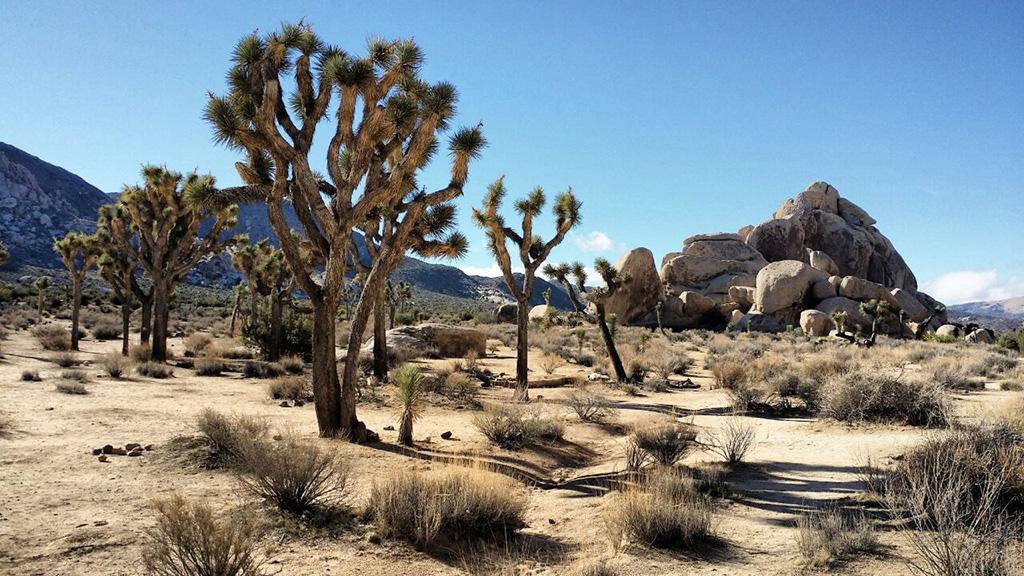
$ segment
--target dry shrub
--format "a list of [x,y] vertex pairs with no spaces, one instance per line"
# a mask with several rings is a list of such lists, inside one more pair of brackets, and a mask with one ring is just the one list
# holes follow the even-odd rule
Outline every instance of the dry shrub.
[[247,348],[238,346],[234,347],[226,348],[218,348],[217,353],[220,357],[231,360],[250,360],[254,358],[253,352]]
[[553,441],[562,440],[566,426],[563,421],[545,416],[539,410],[520,405],[493,404],[485,407],[483,411],[474,417],[474,424],[487,438],[499,446],[512,449],[532,445],[542,440]]
[[1021,512],[1024,507],[1024,446],[1020,431],[1004,424],[997,423],[966,427],[937,434],[909,452],[896,468],[887,475],[883,486],[886,506],[892,514],[907,517],[911,528],[902,532],[916,554],[907,561],[916,572],[929,575],[976,574],[1010,574],[1013,563],[1009,551],[1020,543],[1015,540],[1022,530]]
[[908,377],[901,378],[885,374],[856,372],[832,380],[821,389],[821,414],[826,417],[845,422],[893,422],[916,426],[944,426],[950,423],[952,416],[950,405],[943,390],[935,384],[921,379]]
[[245,446],[258,442],[265,437],[269,429],[269,424],[263,419],[255,416],[237,415],[226,415],[211,409],[205,409],[197,418],[196,424],[201,435],[209,445],[210,449],[209,467],[214,468],[220,465],[227,465],[237,463]]
[[338,458],[336,452],[323,450],[315,443],[290,434],[277,443],[260,440],[240,444],[241,459],[245,472],[238,480],[246,491],[286,512],[300,514],[330,503],[343,495],[348,475],[348,465]]
[[88,394],[88,391],[84,385],[78,382],[61,382],[55,385],[55,390],[60,393],[75,395],[81,395]]
[[121,337],[122,333],[122,326],[118,323],[108,322],[94,326],[90,330],[94,338],[98,340],[113,340]]
[[736,387],[741,383],[745,381],[746,372],[743,364],[730,362],[715,362],[711,368],[712,375],[714,380],[715,388],[722,388],[730,390]]
[[677,422],[667,422],[643,427],[634,430],[631,436],[631,441],[654,460],[664,466],[672,466],[677,462],[694,446],[697,435],[696,429],[692,424]]
[[688,356],[675,353],[671,348],[665,347],[658,347],[647,352],[647,363],[655,374],[663,380],[668,380],[671,375],[684,375],[687,369],[692,365],[692,361]]
[[973,349],[969,354],[968,360],[964,364],[964,371],[969,375],[987,378],[996,378],[1003,374],[1012,370],[1017,366],[1017,359],[1004,353],[974,351]]
[[287,400],[294,401],[298,400],[307,401],[312,399],[312,381],[302,377],[288,377],[271,381],[268,385],[268,392],[271,398],[277,400]]
[[301,375],[304,371],[304,362],[302,358],[298,356],[285,356],[280,359],[279,363],[287,373],[295,375]]
[[605,396],[598,391],[596,387],[587,387],[573,391],[567,396],[567,403],[581,421],[588,422],[598,423],[606,421],[610,414],[610,404]]
[[555,373],[559,367],[565,364],[565,361],[559,356],[555,354],[545,354],[539,361],[538,363],[544,373],[550,375]]
[[477,371],[479,362],[479,353],[475,350],[469,350],[464,356],[465,367],[467,372],[474,373]]
[[68,381],[85,382],[89,382],[89,377],[87,373],[81,370],[68,369],[61,372],[61,378]]
[[205,333],[195,332],[184,338],[185,357],[196,357],[200,355],[209,348],[212,343],[212,337]]
[[243,371],[244,378],[251,378],[264,379],[277,378],[285,374],[285,370],[279,363],[258,361],[249,361],[244,364]]
[[605,528],[614,548],[619,549],[625,539],[640,545],[660,548],[695,549],[712,541],[712,504],[707,496],[699,492],[694,479],[682,470],[674,468],[659,468],[616,497],[604,515]]
[[441,471],[422,472],[418,471],[403,472],[389,480],[373,483],[367,510],[381,535],[404,539],[424,549],[442,538],[449,541],[499,540],[512,535],[525,526],[525,516],[528,504],[528,492],[512,479],[478,469],[449,468]]
[[117,351],[112,351],[103,355],[100,360],[100,363],[106,373],[113,378],[120,379],[128,373],[132,365],[132,361]]
[[949,389],[962,390],[976,388],[984,384],[971,380],[963,366],[959,361],[953,358],[945,357],[933,359],[928,366],[932,377],[936,383],[944,388]]
[[59,352],[51,356],[51,361],[53,362],[62,368],[69,368],[81,364],[81,361],[75,353],[69,352]]
[[208,505],[185,499],[177,494],[168,499],[155,501],[154,505],[158,513],[156,526],[148,530],[143,561],[148,573],[159,576],[190,576],[194,575],[227,576],[260,576],[263,562],[257,546],[263,533],[261,524],[252,516],[245,514],[229,517],[217,517]]
[[171,367],[161,363],[149,361],[137,365],[136,370],[139,375],[158,379],[164,379],[172,377],[174,372]]
[[130,357],[137,363],[142,363],[149,362],[152,356],[151,346],[147,343],[144,343],[137,345],[130,348]]
[[69,332],[65,329],[61,327],[53,325],[37,326],[33,331],[33,335],[45,351],[66,351],[71,349],[71,340]]
[[815,568],[830,566],[847,559],[858,553],[874,551],[879,545],[873,523],[861,514],[845,513],[833,507],[802,514],[797,522],[798,530],[797,539],[798,549],[806,565]]
[[769,401],[769,391],[764,387],[745,380],[741,380],[732,385],[728,390],[732,410],[739,412],[765,413],[770,411],[772,407]]
[[198,376],[221,376],[223,372],[228,369],[228,365],[223,359],[214,357],[205,357],[197,359],[194,363],[194,367]]
[[853,371],[857,368],[857,363],[847,356],[833,355],[827,356],[814,356],[804,359],[801,363],[800,367],[803,377],[821,386],[837,376],[844,375]]
[[[637,383],[643,382],[650,371],[650,367],[646,358],[641,354],[636,353],[628,349],[621,352],[621,359],[625,373],[628,382]],[[609,369],[613,370],[609,360]]]
[[476,404],[479,393],[479,386],[471,378],[464,374],[460,373],[451,373],[447,377],[443,382],[441,390],[443,395],[448,398],[457,402],[462,402]]
[[38,370],[23,370],[21,374],[21,380],[24,381],[38,382],[42,380],[39,374]]
[[728,418],[722,426],[717,429],[705,429],[703,444],[706,449],[722,457],[727,464],[734,465],[740,463],[748,452],[757,442],[757,434],[756,427],[752,423],[746,422],[739,416],[734,415]]

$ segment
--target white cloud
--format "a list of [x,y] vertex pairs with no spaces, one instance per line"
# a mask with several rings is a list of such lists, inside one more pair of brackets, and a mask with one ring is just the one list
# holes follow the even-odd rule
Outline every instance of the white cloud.
[[944,274],[921,284],[920,289],[945,304],[957,304],[978,301],[996,301],[1024,295],[1024,278],[1014,277],[1001,281],[997,269],[981,271],[955,271]]
[[575,235],[574,241],[579,248],[586,252],[597,253],[609,251],[614,247],[614,243],[606,233],[599,231],[594,231],[584,236]]
[[[502,273],[497,263],[492,263],[486,267],[480,267],[468,265],[459,267],[465,273],[472,276],[497,277],[501,277]],[[512,266],[513,272],[523,272],[523,267],[514,265]]]

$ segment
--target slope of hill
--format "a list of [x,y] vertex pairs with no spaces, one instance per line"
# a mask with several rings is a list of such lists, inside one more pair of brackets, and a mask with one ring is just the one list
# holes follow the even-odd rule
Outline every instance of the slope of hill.
[[1017,297],[999,301],[972,302],[963,304],[948,306],[948,313],[951,320],[961,322],[973,322],[997,331],[1009,331],[1019,328],[1024,320],[1024,297]]
[[59,259],[52,250],[53,237],[63,235],[70,230],[90,231],[95,228],[97,208],[109,201],[108,196],[76,175],[5,143],[0,142],[0,237],[10,249],[12,265],[27,264],[48,267],[61,266]]

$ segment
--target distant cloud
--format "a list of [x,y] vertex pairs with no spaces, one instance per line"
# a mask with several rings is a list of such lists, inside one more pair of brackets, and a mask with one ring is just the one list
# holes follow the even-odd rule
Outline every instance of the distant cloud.
[[[474,276],[495,277],[501,277],[502,273],[497,263],[492,263],[491,265],[486,267],[466,266],[460,266],[461,270],[468,275]],[[512,265],[513,272],[521,272],[525,269],[521,266]]]
[[609,251],[614,247],[614,243],[606,233],[599,231],[594,231],[584,236],[575,236],[574,240],[577,246],[582,250],[586,252],[597,253]]
[[978,301],[996,301],[1024,295],[1024,278],[1012,277],[1001,281],[997,270],[975,271],[967,271],[955,271],[941,275],[934,279],[921,283],[920,289],[927,293],[945,304],[957,304]]

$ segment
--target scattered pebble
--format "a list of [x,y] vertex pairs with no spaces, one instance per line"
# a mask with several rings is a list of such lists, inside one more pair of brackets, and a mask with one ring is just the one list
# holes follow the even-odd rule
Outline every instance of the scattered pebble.
[[441,438],[445,440],[450,440],[452,437],[452,432],[450,431],[446,431],[440,434]]
[[108,462],[108,459],[106,455],[99,455],[98,460],[100,462]]

